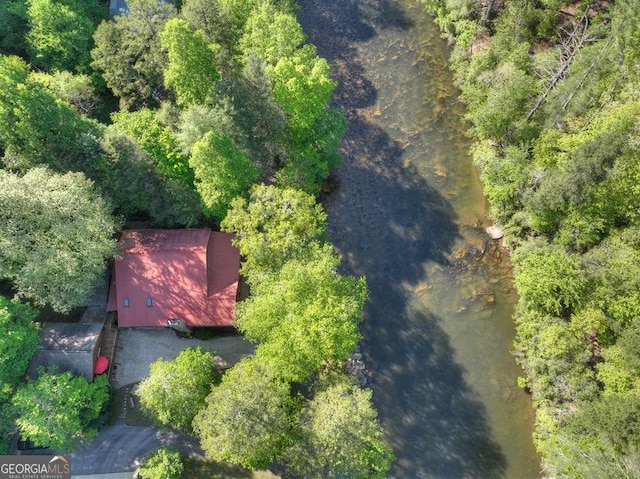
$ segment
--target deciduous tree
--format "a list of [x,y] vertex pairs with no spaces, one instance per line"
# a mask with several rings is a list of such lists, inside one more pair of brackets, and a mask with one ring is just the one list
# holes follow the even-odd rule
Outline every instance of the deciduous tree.
[[299,144],[307,139],[316,122],[326,111],[337,83],[330,77],[330,68],[326,60],[318,56],[315,49],[312,45],[306,45],[291,56],[281,58],[269,73],[274,83],[274,96],[280,105],[288,115],[290,133],[293,141]]
[[269,65],[274,66],[282,58],[291,57],[305,40],[306,37],[295,15],[279,10],[273,3],[265,2],[250,14],[245,26],[243,35],[240,41],[240,48],[246,58],[252,52]]
[[153,413],[162,424],[170,426],[190,432],[192,428],[192,423],[195,416],[204,406],[205,400],[211,391],[211,387],[219,382],[220,378],[213,364],[213,358],[211,354],[199,348],[187,348],[178,355],[175,360],[171,361],[158,360],[151,364],[149,377],[140,383],[137,393],[143,407]]
[[0,24],[0,52],[3,54],[25,55],[26,46],[25,41],[26,32],[28,28],[28,23],[26,11],[27,6],[25,0],[0,0],[0,16],[3,20]]
[[294,441],[296,418],[299,402],[291,397],[289,384],[254,360],[245,359],[236,365],[226,373],[221,384],[213,389],[207,400],[207,406],[194,419],[194,428],[200,439],[202,447],[207,455],[217,461],[225,461],[251,468],[266,468],[287,447]]
[[551,245],[547,245],[542,241],[532,241],[520,248],[514,256],[514,260],[516,269],[514,282],[519,293],[521,300],[531,308],[560,317],[565,316],[578,306],[585,290],[584,276],[577,256],[568,254],[560,248]]
[[99,6],[97,0],[28,0],[27,14],[29,21],[29,30],[26,37],[30,58],[33,65],[46,70],[63,70],[84,72],[88,69],[90,61],[90,51],[93,45],[92,37],[95,27],[94,23]]
[[69,372],[58,374],[41,370],[39,378],[19,389],[13,399],[13,404],[19,415],[17,422],[23,438],[31,441],[38,445],[70,453],[82,440],[89,441],[97,434],[96,420],[100,417],[109,398],[108,381],[104,375],[97,377],[93,383],[89,383],[84,377],[74,376]]
[[340,276],[336,270],[340,260],[328,247],[320,249],[317,245],[312,259],[290,260],[275,272],[250,278],[252,294],[248,299],[237,305],[237,325],[249,340],[259,343],[256,356],[288,380],[302,382],[324,365],[344,361],[355,348],[360,336],[358,328],[367,296],[366,280]]
[[382,431],[377,419],[377,413],[372,403],[372,394],[370,390],[358,388],[347,376],[336,375],[321,386],[302,414],[301,421],[301,439],[285,453],[283,461],[296,476],[312,479],[338,478],[379,479],[386,478],[394,458],[391,448],[383,442]]
[[19,295],[30,299],[37,305],[50,304],[56,311],[65,312],[83,303],[92,293],[97,284],[102,280],[107,261],[115,251],[116,245],[113,235],[116,227],[107,204],[96,192],[91,181],[87,180],[82,173],[55,174],[44,168],[34,168],[21,177],[0,169],[0,276],[13,282]]
[[144,460],[141,467],[138,472],[138,476],[142,479],[180,479],[184,470],[184,466],[180,454],[177,450],[161,447],[156,450]]
[[42,85],[58,99],[66,102],[75,108],[77,112],[84,116],[90,117],[98,106],[100,101],[94,87],[91,76],[84,74],[76,74],[66,71],[57,71],[52,73],[32,73],[31,77]]
[[200,195],[206,214],[220,222],[225,216],[234,197],[246,195],[252,185],[258,178],[259,172],[247,155],[240,150],[228,136],[214,131],[208,133],[198,142],[193,147],[189,163],[195,174],[196,188]]
[[215,64],[215,48],[206,38],[202,32],[192,30],[187,22],[182,19],[175,18],[168,21],[160,35],[162,47],[168,52],[168,64],[164,72],[164,84],[175,92],[177,104],[182,107],[203,104],[215,83],[219,78],[219,74]]
[[277,271],[286,261],[296,258],[302,258],[308,255],[312,243],[322,243],[326,236],[326,214],[313,197],[303,192],[292,189],[282,189],[274,186],[258,185],[253,188],[249,200],[240,197],[232,202],[230,211],[221,226],[225,231],[237,233],[236,244],[245,260],[242,267],[244,274],[249,275],[266,271]]
[[73,169],[77,171],[86,167],[87,160],[86,155],[81,146],[83,136],[95,132],[95,125],[83,118],[67,103],[58,101],[56,97],[30,76],[28,67],[25,62],[17,57],[0,56],[0,148],[4,153],[5,165],[18,169],[25,169],[37,165],[46,164],[57,170],[63,171]]
[[22,304],[16,300],[10,300],[0,295],[0,329],[3,333],[0,337],[0,403],[7,401],[28,367],[30,361],[39,346],[38,325],[34,320],[38,312],[26,304]]
[[200,201],[193,188],[159,173],[150,156],[131,138],[111,125],[105,131],[99,145],[102,157],[96,175],[102,190],[114,204],[117,212],[126,216],[139,215],[149,216],[158,225],[167,227],[179,225],[187,226],[196,224],[201,216]]
[[152,157],[159,172],[168,177],[179,181],[191,187],[193,183],[194,175],[188,163],[188,159],[180,150],[178,142],[174,133],[160,122],[156,111],[144,109],[133,112],[122,111],[111,114],[111,117],[115,126],[126,133],[132,138]]

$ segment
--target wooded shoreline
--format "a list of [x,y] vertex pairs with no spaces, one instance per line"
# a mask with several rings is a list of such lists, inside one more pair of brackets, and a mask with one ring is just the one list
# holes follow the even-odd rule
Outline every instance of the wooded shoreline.
[[614,2],[516,1],[501,2],[424,0],[424,4],[452,44],[451,67],[468,108],[467,116],[475,142],[474,153],[494,219],[503,225],[515,268],[515,284],[521,297],[514,317],[517,326],[516,357],[528,375],[520,382],[531,391],[537,415],[535,442],[544,459],[544,472],[551,477],[636,477],[640,475],[640,375],[636,364],[640,364],[640,281],[635,266],[640,258],[639,192],[636,185],[640,166],[638,151],[638,122],[640,86],[637,82],[640,16],[636,2],[624,0]]

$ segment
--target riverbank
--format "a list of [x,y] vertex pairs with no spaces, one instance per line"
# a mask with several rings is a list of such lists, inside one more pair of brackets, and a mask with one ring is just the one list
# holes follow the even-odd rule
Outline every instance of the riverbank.
[[438,0],[423,1],[452,43],[451,67],[466,104],[474,141],[474,154],[491,208],[491,216],[505,226],[507,241],[513,249],[514,279],[520,298],[514,317],[517,333],[514,353],[526,374],[521,382],[531,393],[536,412],[536,446],[543,458],[543,471],[551,477],[640,477],[639,431],[627,425],[640,422],[640,379],[637,317],[640,313],[640,280],[633,266],[640,261],[640,197],[635,188],[640,164],[638,117],[640,109],[636,76],[640,71],[638,33],[640,14],[635,1],[515,4],[487,2],[474,8],[449,8]]

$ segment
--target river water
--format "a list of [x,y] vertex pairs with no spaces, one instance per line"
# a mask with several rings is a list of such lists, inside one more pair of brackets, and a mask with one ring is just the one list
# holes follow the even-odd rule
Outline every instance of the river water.
[[371,296],[363,320],[361,348],[369,370],[369,380],[387,439],[397,458],[389,477],[401,479],[428,478],[540,478],[539,460],[532,443],[533,412],[529,396],[516,386],[519,370],[511,353],[514,331],[511,315],[515,300],[508,261],[499,245],[486,237],[486,203],[469,154],[470,142],[464,137],[463,111],[448,68],[448,48],[420,4],[413,0],[301,0],[301,20],[310,40],[331,64],[338,85],[334,102],[346,112],[350,126],[342,148],[345,161],[336,173],[338,187],[324,202],[329,215],[330,239],[344,257],[344,272],[367,276]]

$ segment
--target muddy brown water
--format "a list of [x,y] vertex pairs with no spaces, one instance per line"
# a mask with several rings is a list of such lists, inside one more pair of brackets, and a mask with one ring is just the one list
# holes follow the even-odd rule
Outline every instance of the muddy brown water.
[[369,371],[369,382],[387,439],[397,458],[389,477],[401,479],[426,478],[540,478],[539,460],[532,443],[533,412],[529,396],[516,386],[520,371],[511,354],[514,331],[511,316],[515,298],[511,284],[509,262],[501,248],[486,236],[486,203],[469,154],[470,142],[464,137],[463,110],[448,67],[448,48],[421,5],[414,0],[301,0],[301,20],[310,40],[331,64],[338,86],[334,102],[346,112],[350,126],[343,145],[344,163],[336,173],[339,186],[324,202],[329,215],[331,240],[343,256],[345,273],[366,275],[371,293],[363,321],[361,346]]

